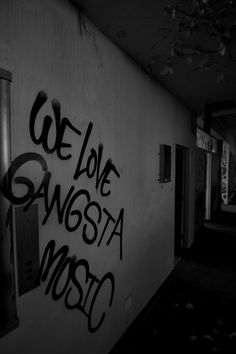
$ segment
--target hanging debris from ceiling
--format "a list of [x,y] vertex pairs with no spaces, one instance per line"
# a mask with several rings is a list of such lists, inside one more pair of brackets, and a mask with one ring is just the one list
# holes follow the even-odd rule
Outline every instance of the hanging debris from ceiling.
[[[227,60],[231,60],[231,55],[230,48],[232,31],[236,30],[236,7],[235,0],[179,0],[170,5],[167,5],[164,9],[167,14],[175,24],[176,31],[177,35],[174,42],[172,42],[169,54],[165,58],[166,63],[160,73],[163,76],[173,74],[175,62],[184,58],[190,66],[194,63],[194,58],[198,58],[199,63],[198,67],[202,70],[214,69],[219,62],[220,58],[225,58],[227,55]],[[217,76],[217,83],[223,83],[225,76],[224,72]],[[203,35],[206,40],[202,41]]]
[[173,68],[172,66],[167,64],[162,70],[161,69],[160,75],[164,77],[165,76],[169,74],[173,75]]
[[70,0],[71,4],[76,7],[78,15],[78,20],[79,28],[81,36],[86,35],[88,36],[86,37],[93,37],[93,33],[88,29],[86,19],[87,15],[85,10],[79,3],[79,1],[71,0]]
[[88,29],[86,21],[86,14],[84,9],[79,7],[78,10],[78,14],[79,24],[80,32],[82,36],[85,34],[89,37],[91,37],[92,34],[91,33]]

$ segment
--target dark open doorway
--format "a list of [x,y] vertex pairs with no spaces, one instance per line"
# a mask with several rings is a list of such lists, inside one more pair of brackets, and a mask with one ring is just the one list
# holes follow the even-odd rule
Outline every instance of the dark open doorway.
[[188,180],[188,162],[187,158],[188,154],[188,149],[180,145],[176,145],[175,166],[176,170],[175,177],[175,230],[174,247],[174,251],[175,261],[182,256],[184,248],[186,243],[187,235],[187,205],[188,185],[189,181]]
[[10,202],[4,197],[2,191],[4,188],[4,184],[2,181],[10,165],[10,91],[11,73],[0,68],[0,180],[1,184],[0,197],[0,285],[0,337],[4,336],[10,331],[18,326],[18,320],[16,312],[16,299],[15,276],[14,259],[13,232],[11,206]]

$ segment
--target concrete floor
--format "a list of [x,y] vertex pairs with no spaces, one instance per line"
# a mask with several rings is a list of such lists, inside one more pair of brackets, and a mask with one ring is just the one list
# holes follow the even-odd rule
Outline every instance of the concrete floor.
[[184,353],[189,354],[212,353],[236,353],[236,217],[235,213],[223,211],[214,222],[207,222],[196,237],[196,241],[183,259],[178,263],[173,272],[152,300],[148,306],[109,354],[132,353]]

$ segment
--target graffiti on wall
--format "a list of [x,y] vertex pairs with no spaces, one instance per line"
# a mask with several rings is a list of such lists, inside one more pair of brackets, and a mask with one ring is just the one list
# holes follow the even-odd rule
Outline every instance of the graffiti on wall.
[[[24,205],[25,211],[38,199],[43,199],[44,213],[42,224],[46,224],[53,210],[56,212],[58,223],[63,225],[68,232],[80,231],[81,239],[88,245],[95,244],[99,247],[103,245],[109,246],[115,238],[119,248],[118,256],[121,261],[123,254],[123,238],[124,208],[120,209],[116,215],[100,205],[97,201],[92,199],[89,190],[72,185],[68,187],[57,184],[53,187],[53,177],[45,158],[37,152],[26,152],[15,158],[11,164],[1,183],[1,190],[5,197],[15,205]],[[99,144],[96,148],[92,147],[88,153],[88,148],[93,126],[90,122],[84,134],[65,117],[61,117],[61,109],[59,101],[54,98],[51,103],[54,116],[46,115],[43,119],[43,123],[39,134],[37,120],[42,118],[39,114],[47,99],[46,92],[40,91],[33,104],[30,115],[29,124],[29,131],[32,142],[37,145],[41,145],[46,154],[55,154],[59,160],[64,161],[72,158],[71,144],[66,140],[65,133],[69,131],[82,141],[81,147],[73,173],[73,179],[76,183],[82,175],[93,181],[95,190],[103,197],[111,196],[111,183],[113,178],[120,178],[120,174],[111,159],[104,160],[103,145]],[[45,292],[47,294],[51,291],[52,299],[58,300],[64,297],[65,306],[69,309],[79,309],[88,319],[88,328],[90,332],[96,331],[102,324],[106,315],[106,311],[103,312],[98,320],[94,320],[94,308],[96,308],[96,301],[104,287],[109,291],[107,308],[111,307],[114,295],[115,281],[113,274],[109,271],[100,279],[91,272],[88,262],[84,259],[77,260],[76,256],[68,257],[69,249],[66,245],[55,251],[56,244],[54,240],[50,240],[46,246],[42,257],[40,271],[40,278],[42,282],[48,280]],[[22,167],[33,162],[36,163],[42,171],[42,178],[38,184],[25,175],[18,176]],[[24,193],[19,195],[14,191],[13,184],[23,186]],[[83,284],[78,280],[77,275],[82,268],[86,276]],[[66,277],[63,287],[58,292],[58,286],[60,279]],[[56,132],[53,143],[51,130],[55,128]],[[83,208],[77,206],[79,201],[83,201]]]
[[221,173],[220,158],[220,154],[212,154],[212,160],[211,187],[211,212],[213,217],[216,213],[216,212],[220,210],[221,198]]
[[229,201],[228,194],[228,189],[229,171],[229,144],[225,141],[223,141],[222,151],[221,164],[221,197],[224,204],[228,204],[228,199]]
[[231,202],[233,197],[234,197],[235,189],[235,185],[236,185],[235,181],[236,171],[236,164],[235,157],[232,151],[230,151],[229,160],[229,173],[228,184],[228,188],[229,202]]
[[[45,292],[46,295],[51,291],[52,298],[56,301],[60,299],[64,296],[64,302],[66,307],[71,310],[76,309],[82,312],[88,319],[88,328],[91,333],[95,332],[103,323],[105,316],[105,311],[100,315],[98,320],[94,320],[94,307],[96,310],[96,303],[97,299],[104,286],[108,283],[110,289],[107,306],[111,307],[113,299],[114,293],[115,282],[113,274],[109,272],[104,275],[102,279],[98,279],[95,275],[90,272],[89,263],[84,259],[77,260],[77,256],[68,257],[69,247],[65,245],[62,247],[55,253],[55,241],[51,240],[47,245],[41,262],[40,275],[41,280],[44,281],[49,278]],[[57,258],[59,258],[50,277],[49,273]],[[81,281],[78,270],[80,270],[84,275],[84,281]],[[65,275],[65,279],[62,286],[61,284],[63,275]]]

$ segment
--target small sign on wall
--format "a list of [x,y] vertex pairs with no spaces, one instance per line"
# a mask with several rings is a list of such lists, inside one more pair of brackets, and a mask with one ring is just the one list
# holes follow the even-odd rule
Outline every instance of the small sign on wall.
[[213,153],[217,153],[217,140],[213,137],[206,133],[202,130],[198,128],[197,129],[197,137],[196,146],[200,148],[208,151]]

